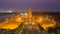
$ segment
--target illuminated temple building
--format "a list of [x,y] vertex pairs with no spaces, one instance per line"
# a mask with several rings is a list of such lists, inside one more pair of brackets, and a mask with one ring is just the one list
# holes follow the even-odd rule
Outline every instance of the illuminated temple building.
[[35,17],[36,16],[32,15],[32,11],[31,8],[30,8],[27,13],[21,13],[16,15],[12,17],[10,18],[12,19],[7,19],[1,23],[0,24],[0,29],[11,29],[12,30],[18,28],[21,23],[23,23],[25,25],[29,25],[30,24],[34,26],[35,25],[40,24],[42,28],[46,30],[48,27],[55,27],[56,25],[56,23],[53,18],[52,20],[48,18],[48,15],[47,17],[41,16],[37,16],[39,17],[35,19]]

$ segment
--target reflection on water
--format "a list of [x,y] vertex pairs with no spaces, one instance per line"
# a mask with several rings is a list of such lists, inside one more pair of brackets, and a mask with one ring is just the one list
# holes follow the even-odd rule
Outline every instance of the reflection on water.
[[0,21],[6,19],[7,18],[11,18],[9,17],[14,16],[14,13],[0,13]]

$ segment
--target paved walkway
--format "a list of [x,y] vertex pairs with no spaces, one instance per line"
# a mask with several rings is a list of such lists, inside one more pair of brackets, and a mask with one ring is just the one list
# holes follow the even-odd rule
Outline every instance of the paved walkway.
[[27,28],[25,30],[24,28],[21,34],[39,34],[41,33],[37,30],[33,28],[34,29],[30,30]]

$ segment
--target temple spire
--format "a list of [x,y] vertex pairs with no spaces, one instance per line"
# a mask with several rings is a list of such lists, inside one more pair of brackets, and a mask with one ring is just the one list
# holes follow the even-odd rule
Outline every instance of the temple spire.
[[30,7],[28,10],[28,18],[32,18],[32,9]]

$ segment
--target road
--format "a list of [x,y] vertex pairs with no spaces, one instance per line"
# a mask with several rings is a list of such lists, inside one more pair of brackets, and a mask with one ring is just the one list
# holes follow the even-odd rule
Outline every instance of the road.
[[36,29],[32,28],[32,30],[28,29],[29,28],[25,28],[23,29],[21,34],[42,34]]

